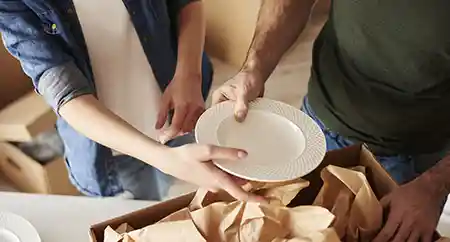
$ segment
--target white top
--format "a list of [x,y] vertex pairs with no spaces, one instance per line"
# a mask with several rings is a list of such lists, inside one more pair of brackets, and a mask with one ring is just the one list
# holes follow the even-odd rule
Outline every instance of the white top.
[[0,211],[12,212],[25,218],[36,228],[43,242],[85,242],[89,241],[89,229],[91,225],[116,217],[156,204],[156,202],[148,201],[123,200],[115,198],[96,198],[65,196],[28,194],[7,192],[0,192]]
[[155,139],[157,134],[154,128],[161,98],[161,92],[141,44],[128,12],[122,0],[97,0],[93,1],[79,0],[73,0],[76,10],[81,25],[88,50],[95,81],[96,88],[99,99],[106,107],[143,133],[150,137]]

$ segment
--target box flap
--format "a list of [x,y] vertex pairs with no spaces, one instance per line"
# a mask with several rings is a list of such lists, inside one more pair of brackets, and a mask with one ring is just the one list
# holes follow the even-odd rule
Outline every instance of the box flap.
[[372,188],[379,199],[386,195],[396,188],[398,187],[398,185],[376,159],[374,155],[364,146],[363,146],[361,150],[360,157],[360,164],[368,168],[366,171],[367,173],[366,175],[368,179],[372,186]]
[[0,141],[26,142],[31,141],[33,137],[40,133],[48,130],[54,127],[56,120],[56,116],[50,107],[45,103],[44,99],[34,92],[28,94],[10,104],[0,111]]

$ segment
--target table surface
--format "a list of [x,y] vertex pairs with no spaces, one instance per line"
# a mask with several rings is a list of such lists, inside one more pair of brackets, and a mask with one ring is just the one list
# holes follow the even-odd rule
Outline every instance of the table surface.
[[[19,215],[30,221],[37,230],[43,242],[80,242],[89,241],[89,229],[91,225],[146,207],[156,204],[157,202],[147,201],[124,200],[116,198],[96,198],[65,196],[28,194],[12,192],[0,192],[0,211],[5,211],[14,213]],[[443,236],[450,237],[450,203],[447,202],[444,212],[439,223],[438,230]]]
[[44,195],[30,194],[7,192],[0,192],[0,211],[5,211],[14,213],[19,215],[31,222],[38,232],[43,242],[80,242],[89,241],[89,229],[91,225],[115,217],[155,204],[157,202],[145,201],[123,200],[116,198],[95,198],[66,196]]

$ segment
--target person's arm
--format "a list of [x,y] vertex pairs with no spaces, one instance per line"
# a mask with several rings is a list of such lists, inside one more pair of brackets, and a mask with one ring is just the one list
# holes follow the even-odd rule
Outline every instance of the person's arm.
[[246,60],[242,68],[242,71],[254,74],[256,78],[262,81],[266,81],[277,65],[283,55],[295,42],[307,23],[309,19],[314,0],[262,0],[262,4],[260,10],[255,32]]
[[429,170],[422,174],[421,176],[431,184],[433,185],[433,188],[437,189],[441,193],[447,195],[450,193],[450,155],[449,155],[445,157]]
[[187,145],[176,148],[168,148],[151,139],[138,131],[104,107],[94,96],[94,91],[86,78],[76,66],[71,56],[65,53],[59,45],[57,40],[58,36],[44,32],[43,24],[34,12],[23,2],[19,0],[0,0],[0,30],[6,47],[10,53],[20,61],[23,69],[32,79],[36,89],[59,114],[76,130],[92,140],[123,153],[134,157],[154,166],[164,172],[202,187],[208,188],[212,190],[223,189],[238,199],[247,200],[261,201],[260,197],[246,192],[234,182],[232,178],[215,166],[210,161],[214,159],[239,160],[246,156],[246,152],[239,149],[225,148],[209,145]]
[[402,185],[394,190],[389,194],[381,199],[381,203],[387,216],[385,217],[386,221],[382,228],[373,241],[376,242],[399,241],[425,241],[429,242],[434,241],[434,237],[438,237],[435,232],[443,208],[450,190],[450,156],[446,156],[430,169],[422,174],[412,181]]
[[52,27],[49,23],[42,22],[37,16],[23,1],[17,0],[0,0],[0,30],[3,42],[10,54],[19,60],[23,70],[32,80],[34,86],[37,92],[43,96],[49,105],[57,112],[60,106],[74,98],[86,94],[94,94],[93,88],[83,74],[75,64],[73,57],[67,54],[58,42],[59,35],[49,31]]
[[111,148],[120,152],[134,157],[140,160],[159,168],[164,166],[157,162],[162,162],[162,153],[168,148],[143,134],[134,128],[119,117],[115,115],[105,107],[92,95],[84,95],[72,100],[61,107],[59,111],[62,117],[73,127],[78,131],[87,137],[103,145]]
[[165,91],[163,96],[157,122],[155,126],[158,129],[162,128],[167,119],[169,111],[173,108],[174,112],[172,122],[169,128],[161,132],[160,141],[165,142],[180,134],[192,131],[197,120],[204,110],[204,102],[202,92],[202,63],[205,32],[205,22],[202,1],[194,0],[168,0],[169,11],[172,21],[176,23],[174,26],[177,36],[177,63],[175,73],[171,82]]
[[179,13],[178,18],[178,46],[177,65],[175,74],[175,78],[179,75],[185,75],[197,77],[197,78],[186,79],[186,81],[194,81],[201,82],[202,64],[202,57],[205,39],[205,20],[202,1],[193,1],[182,8]]
[[142,134],[108,110],[94,97],[94,90],[87,79],[75,64],[73,58],[62,50],[57,41],[58,36],[44,31],[43,24],[33,11],[21,0],[14,1],[0,1],[0,28],[4,43],[9,52],[19,60],[25,73],[32,78],[36,90],[41,94],[57,113],[63,117],[73,128],[87,137],[99,143],[116,150],[147,162],[154,159],[148,155],[157,155],[162,146]]
[[227,100],[236,101],[234,109],[236,120],[243,122],[248,112],[248,102],[264,95],[264,85],[284,54],[295,42],[307,23],[309,19],[314,0],[262,0],[255,32],[245,61],[239,73],[213,92],[212,101],[215,104]]

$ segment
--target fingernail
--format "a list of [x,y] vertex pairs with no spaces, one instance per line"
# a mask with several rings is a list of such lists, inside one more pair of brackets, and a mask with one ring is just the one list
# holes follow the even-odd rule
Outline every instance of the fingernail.
[[165,144],[168,140],[168,136],[166,135],[162,135],[159,137],[160,143]]
[[238,153],[238,157],[242,159],[243,158],[247,157],[248,153],[247,155],[247,152],[243,151],[239,151]]
[[241,111],[240,111],[236,113],[236,119],[239,123],[240,122],[244,121],[245,117],[245,112]]

